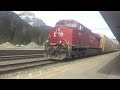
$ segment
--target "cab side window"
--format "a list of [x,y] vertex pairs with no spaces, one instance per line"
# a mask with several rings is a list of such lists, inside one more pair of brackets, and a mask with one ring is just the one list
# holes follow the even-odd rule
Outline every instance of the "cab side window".
[[80,24],[78,24],[77,27],[78,30],[80,30],[79,26],[80,28]]
[[82,30],[82,27],[79,23],[78,25],[78,29],[81,30]]
[[79,26],[80,30],[82,30],[82,26],[81,25]]
[[81,28],[82,32],[84,29],[84,27],[82,25]]

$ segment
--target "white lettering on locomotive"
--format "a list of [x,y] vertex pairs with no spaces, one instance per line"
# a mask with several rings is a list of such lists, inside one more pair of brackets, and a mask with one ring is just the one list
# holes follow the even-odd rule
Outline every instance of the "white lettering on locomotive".
[[59,32],[59,35],[62,36],[63,36],[63,32]]
[[63,36],[63,32],[57,32],[59,33],[55,32],[54,33],[54,37],[56,37],[56,33],[57,34],[61,36]]
[[54,32],[54,36],[55,38],[57,33],[55,32]]

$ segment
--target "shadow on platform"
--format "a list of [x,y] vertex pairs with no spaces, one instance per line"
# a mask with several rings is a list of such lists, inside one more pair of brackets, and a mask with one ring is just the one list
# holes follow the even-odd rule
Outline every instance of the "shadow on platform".
[[97,72],[99,72],[105,74],[118,75],[120,76],[120,55],[118,56],[112,60],[112,61],[108,63],[102,68]]

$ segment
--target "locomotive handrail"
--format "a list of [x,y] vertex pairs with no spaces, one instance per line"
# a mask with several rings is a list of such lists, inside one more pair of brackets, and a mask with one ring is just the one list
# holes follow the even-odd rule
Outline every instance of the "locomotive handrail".
[[70,44],[66,42],[68,41],[66,40],[62,37],[67,44],[68,45]]

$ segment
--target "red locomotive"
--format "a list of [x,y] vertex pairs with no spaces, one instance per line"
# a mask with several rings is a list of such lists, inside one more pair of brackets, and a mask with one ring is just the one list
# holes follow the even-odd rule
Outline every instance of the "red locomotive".
[[87,28],[78,22],[74,20],[61,20],[56,23],[55,27],[50,30],[49,29],[49,34],[47,42],[45,44],[45,48],[47,57],[56,59],[70,58],[75,57],[80,57],[85,55],[87,50],[90,49],[96,50],[96,54],[97,53],[99,54],[101,51],[100,44],[101,36],[99,36],[99,35],[92,32]]

